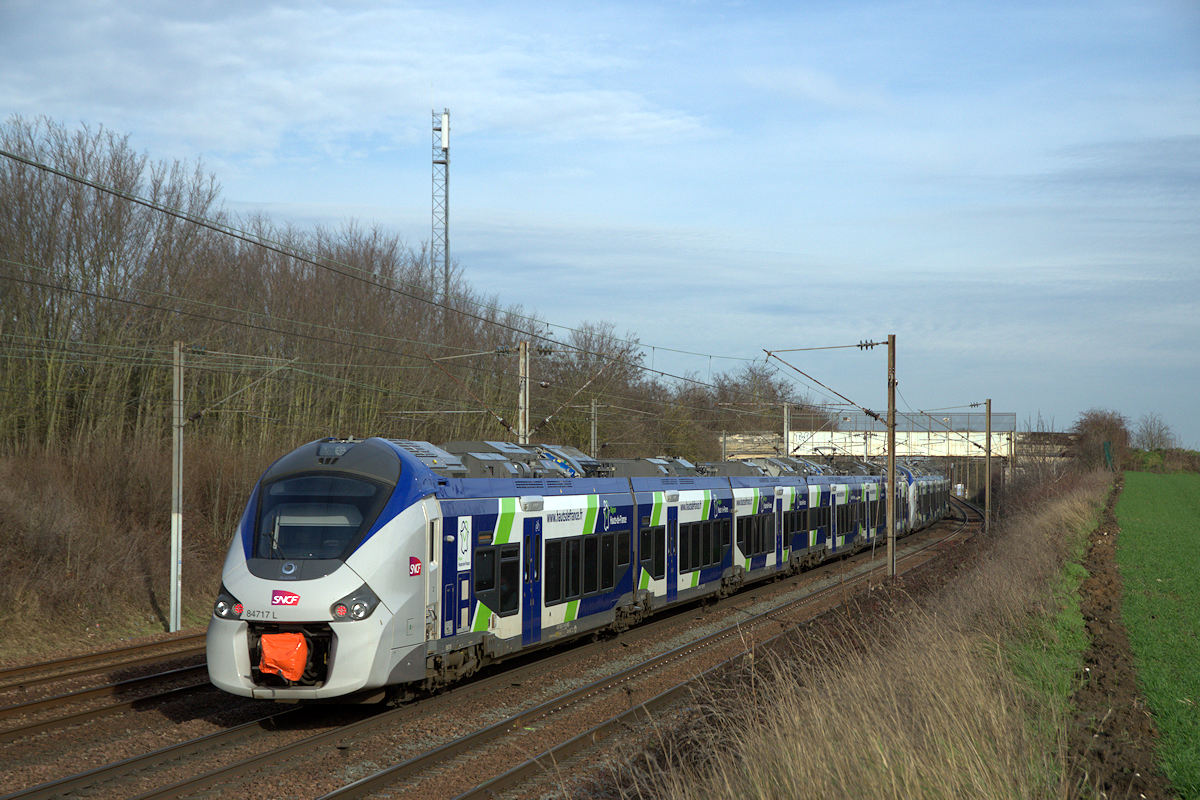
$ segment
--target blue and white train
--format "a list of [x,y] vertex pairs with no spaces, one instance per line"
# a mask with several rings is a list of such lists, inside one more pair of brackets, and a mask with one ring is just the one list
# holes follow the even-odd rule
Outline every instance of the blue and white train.
[[[267,470],[252,493],[227,556],[207,636],[207,663],[212,683],[233,694],[280,701],[393,698],[446,685],[504,658],[599,629],[624,630],[657,610],[702,597],[727,595],[748,583],[804,568],[868,545],[885,535],[885,480],[879,476],[821,474],[821,468],[791,458],[695,465],[679,459],[593,460],[574,448],[471,441],[444,445],[373,438],[314,441],[283,457]],[[950,487],[944,478],[904,469],[896,504],[898,533],[920,528],[947,514]]]

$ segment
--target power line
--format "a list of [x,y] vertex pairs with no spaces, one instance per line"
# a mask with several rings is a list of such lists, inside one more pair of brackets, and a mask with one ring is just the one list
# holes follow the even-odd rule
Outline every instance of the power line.
[[[379,277],[377,273],[353,266],[329,257],[303,251],[298,248],[248,233],[235,227],[162,205],[138,196],[0,148],[0,155],[22,164],[80,184],[218,233],[319,268],[441,309],[516,332],[583,352],[583,349],[531,331],[526,331],[451,306],[447,297],[441,302],[372,280]],[[589,335],[594,332],[546,322],[508,310],[473,301],[475,307],[523,320],[539,326],[543,325],[583,335]],[[754,360],[749,358],[700,353],[672,348],[645,344],[636,341],[614,337],[628,346],[722,359],[749,361]],[[425,288],[389,277],[390,282],[418,290]],[[680,376],[658,373],[680,380],[692,380]]]

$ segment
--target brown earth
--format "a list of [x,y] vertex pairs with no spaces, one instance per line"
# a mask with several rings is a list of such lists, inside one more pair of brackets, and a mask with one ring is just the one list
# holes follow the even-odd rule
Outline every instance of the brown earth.
[[1156,763],[1155,750],[1159,735],[1137,685],[1133,656],[1121,615],[1122,585],[1115,558],[1118,529],[1114,509],[1124,483],[1119,476],[1096,531],[1092,533],[1084,566],[1090,574],[1081,587],[1081,605],[1091,646],[1085,654],[1085,680],[1074,696],[1075,716],[1069,737],[1070,756],[1079,779],[1076,788],[1078,795],[1108,798],[1168,798],[1176,796]]

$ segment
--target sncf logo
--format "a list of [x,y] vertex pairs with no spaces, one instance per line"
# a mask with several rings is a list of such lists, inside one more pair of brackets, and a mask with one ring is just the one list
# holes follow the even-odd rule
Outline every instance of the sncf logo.
[[271,603],[272,606],[293,606],[297,605],[300,599],[300,595],[288,591],[280,590],[274,590],[272,594]]
[[422,563],[420,559],[414,556],[410,556],[410,567],[409,565],[410,576],[415,577],[421,575],[422,567]]

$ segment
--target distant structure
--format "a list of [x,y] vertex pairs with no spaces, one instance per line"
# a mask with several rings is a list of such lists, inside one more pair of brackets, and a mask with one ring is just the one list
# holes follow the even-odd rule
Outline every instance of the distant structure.
[[449,136],[449,112],[447,107],[441,112],[433,111],[432,164],[432,230],[430,246],[430,275],[435,281],[438,267],[442,270],[443,286],[442,303],[449,305],[449,236],[448,232]]
[[[939,414],[897,412],[896,417],[896,456],[902,458],[973,458],[983,456],[987,438],[986,414],[981,413],[961,413]],[[887,424],[860,412],[844,412],[832,418],[827,426],[817,430],[792,430],[789,434],[789,454],[800,457],[849,456],[864,460],[886,458]],[[992,413],[992,457],[1010,459],[1016,454],[1016,413]]]

